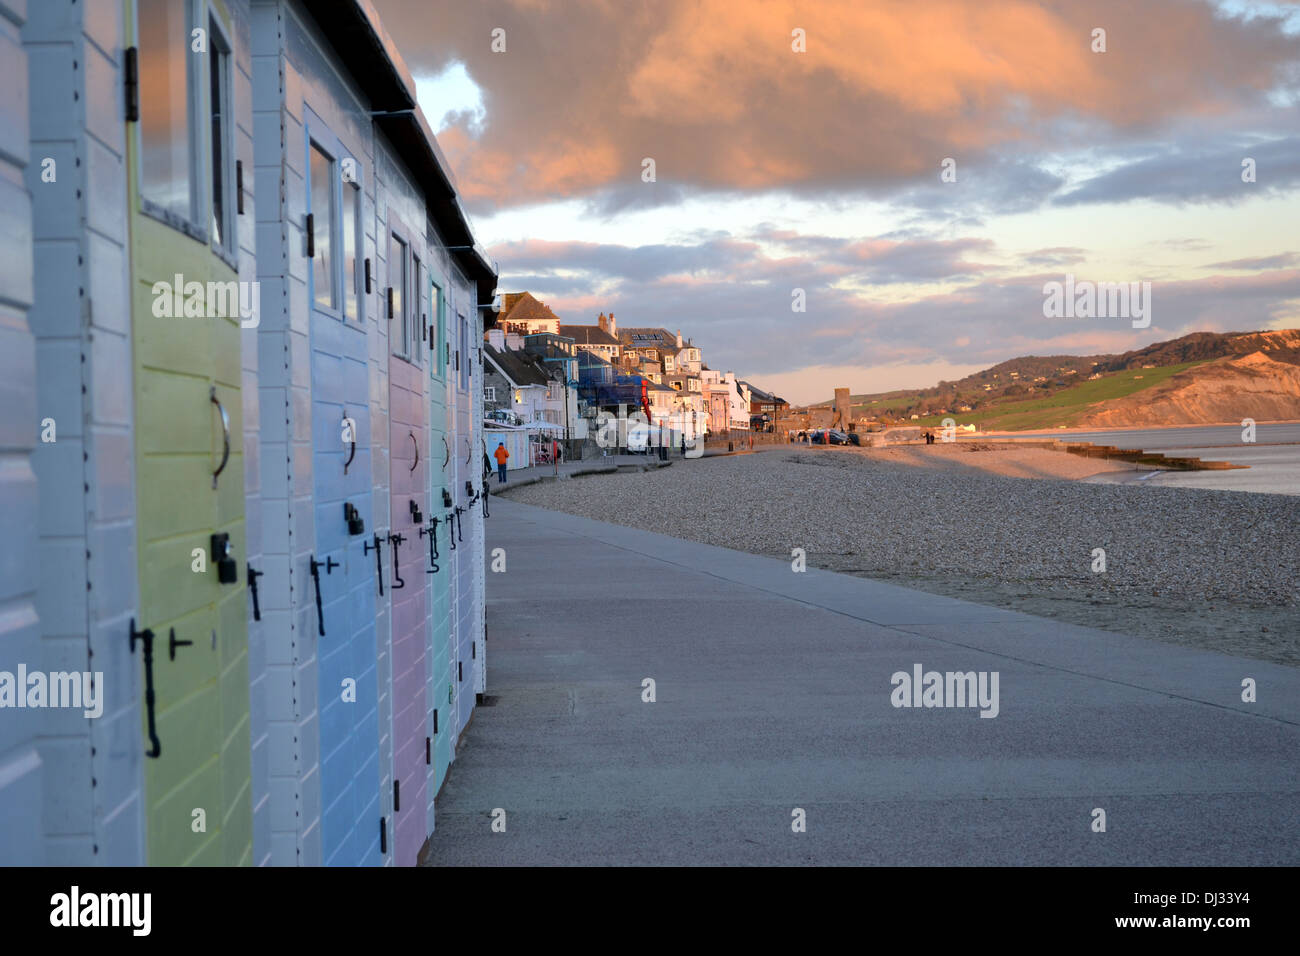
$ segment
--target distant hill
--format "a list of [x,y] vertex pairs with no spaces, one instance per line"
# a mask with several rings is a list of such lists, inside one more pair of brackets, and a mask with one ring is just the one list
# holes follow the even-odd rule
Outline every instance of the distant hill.
[[[1300,329],[1225,333],[1199,332],[1125,353],[1084,356],[1029,356],[1014,358],[954,382],[942,382],[931,388],[852,396],[853,418],[937,424],[944,416],[992,429],[1012,430],[1074,425],[1101,427],[1105,424],[1189,424],[1213,421],[1300,419]],[[1223,405],[1235,388],[1243,397],[1231,410]],[[1258,414],[1243,407],[1249,394]]]

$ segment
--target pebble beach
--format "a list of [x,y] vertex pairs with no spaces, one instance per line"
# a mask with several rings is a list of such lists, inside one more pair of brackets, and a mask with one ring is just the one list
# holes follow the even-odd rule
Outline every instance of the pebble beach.
[[[1300,500],[1293,496],[1161,487],[1145,483],[1100,483],[1120,465],[1041,449],[1002,451],[933,446],[878,451],[794,446],[751,454],[675,461],[672,467],[652,471],[590,476],[518,487],[506,493],[516,501],[739,550],[789,559],[793,548],[804,548],[810,565],[1119,633],[1300,666]],[[1097,548],[1105,551],[1105,571],[1095,571]]]

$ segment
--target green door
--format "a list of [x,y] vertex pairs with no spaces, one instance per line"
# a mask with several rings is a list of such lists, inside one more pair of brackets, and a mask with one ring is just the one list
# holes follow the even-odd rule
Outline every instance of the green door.
[[[139,121],[128,125],[135,443],[134,448],[140,601],[136,628],[153,632],[151,669],[145,666],[146,641],[133,642],[134,660],[153,689],[154,701],[142,700],[147,860],[154,865],[234,865],[251,863],[251,804],[240,343],[240,312],[228,299],[239,275],[232,267],[237,211],[232,194],[230,69],[233,56],[228,20],[216,2],[172,3],[167,0],[127,0],[127,18],[139,49]],[[206,29],[207,50],[194,52],[189,37],[198,26]]]

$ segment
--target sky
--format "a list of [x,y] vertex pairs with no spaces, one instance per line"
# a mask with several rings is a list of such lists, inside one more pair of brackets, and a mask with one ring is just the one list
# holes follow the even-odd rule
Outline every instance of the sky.
[[[571,324],[594,324],[599,312],[614,313],[620,326],[662,326],[692,339],[708,364],[800,403],[826,400],[838,385],[858,393],[931,386],[1016,356],[1121,352],[1191,332],[1300,327],[1300,3],[1235,0],[666,0],[491,0],[432,4],[424,0],[372,0],[417,82],[419,101],[451,165],[478,238],[500,266],[500,291],[530,291]],[[1077,281],[1151,283],[1151,322],[1138,329],[1125,317],[1046,318],[1044,284]]]

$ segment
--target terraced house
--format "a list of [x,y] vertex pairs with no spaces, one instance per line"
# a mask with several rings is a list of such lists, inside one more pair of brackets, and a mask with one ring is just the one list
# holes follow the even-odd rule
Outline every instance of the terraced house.
[[12,96],[5,101],[6,266],[0,272],[7,311],[1,510],[16,550],[5,558],[0,668],[91,673],[104,701],[101,716],[33,711],[0,724],[0,859],[16,863],[414,865],[435,825],[435,799],[485,680],[482,329],[492,323],[497,269],[476,244],[449,168],[416,101],[414,83],[369,2],[285,0],[56,0],[0,6],[0,38]]

